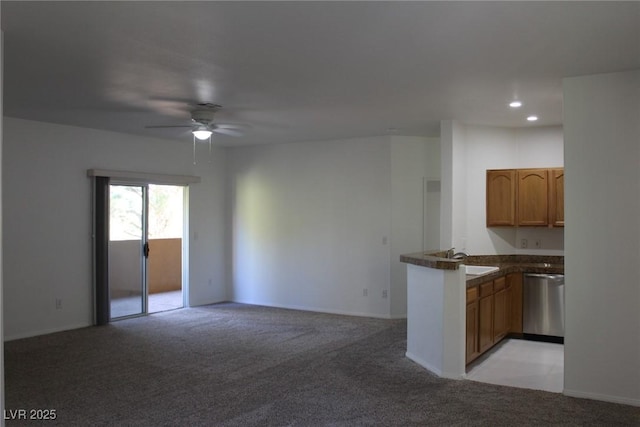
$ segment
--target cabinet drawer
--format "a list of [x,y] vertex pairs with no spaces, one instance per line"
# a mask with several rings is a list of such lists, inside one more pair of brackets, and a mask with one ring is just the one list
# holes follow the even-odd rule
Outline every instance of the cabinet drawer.
[[505,288],[506,284],[506,277],[503,276],[494,280],[494,291],[497,292]]
[[466,304],[470,304],[474,302],[478,299],[478,288],[479,287],[475,286],[466,290]]
[[489,296],[493,294],[493,281],[492,281],[480,285],[480,297],[482,297]]

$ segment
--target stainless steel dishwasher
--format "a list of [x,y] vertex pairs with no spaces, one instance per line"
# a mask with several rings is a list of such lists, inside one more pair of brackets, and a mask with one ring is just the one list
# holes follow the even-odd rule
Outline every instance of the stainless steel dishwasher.
[[564,275],[558,274],[541,274],[525,273],[523,291],[523,331],[525,338],[538,339],[557,342],[563,342],[564,332]]

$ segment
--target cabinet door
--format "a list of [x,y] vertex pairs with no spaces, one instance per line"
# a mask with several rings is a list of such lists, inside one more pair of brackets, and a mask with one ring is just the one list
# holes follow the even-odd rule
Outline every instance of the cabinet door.
[[486,195],[486,217],[487,227],[494,226],[516,226],[516,207],[516,170],[487,170]]
[[480,355],[478,339],[478,301],[474,301],[466,306],[466,363],[468,364]]
[[549,176],[550,183],[549,190],[549,216],[550,214],[549,223],[553,226],[564,226],[564,169],[549,169]]
[[518,169],[517,174],[518,181],[517,196],[518,201],[517,204],[518,225],[523,226],[544,226],[548,225],[548,178],[547,169]]
[[485,297],[480,298],[478,305],[478,316],[479,340],[478,344],[479,352],[481,353],[485,351],[493,345],[494,334],[493,333],[493,307],[494,299],[493,294]]
[[507,335],[507,289],[501,289],[494,294],[494,306],[493,329],[494,334],[493,341],[495,344]]
[[510,333],[512,328],[513,310],[513,295],[512,284],[509,282],[507,282],[507,286],[505,290],[506,294],[506,298],[505,319],[506,323],[505,327],[506,331],[506,334]]

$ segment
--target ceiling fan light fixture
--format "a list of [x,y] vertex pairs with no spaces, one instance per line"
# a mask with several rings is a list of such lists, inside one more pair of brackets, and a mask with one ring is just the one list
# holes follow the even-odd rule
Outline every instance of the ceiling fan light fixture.
[[200,128],[198,129],[192,131],[192,132],[195,137],[199,140],[207,140],[212,134],[211,130]]

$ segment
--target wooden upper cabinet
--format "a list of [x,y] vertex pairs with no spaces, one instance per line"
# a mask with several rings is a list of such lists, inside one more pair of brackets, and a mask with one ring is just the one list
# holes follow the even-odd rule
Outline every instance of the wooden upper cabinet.
[[545,226],[549,224],[548,217],[549,212],[548,205],[549,184],[548,177],[548,169],[517,169],[517,176],[518,183],[517,192],[517,204],[518,226]]
[[486,195],[486,215],[487,227],[496,226],[516,226],[516,170],[487,170]]
[[549,224],[553,226],[564,226],[564,169],[558,168],[558,169],[549,169]]
[[486,215],[487,227],[506,226],[541,226],[560,227],[564,226],[564,168],[542,168],[540,169],[521,169],[487,170],[486,183]]

